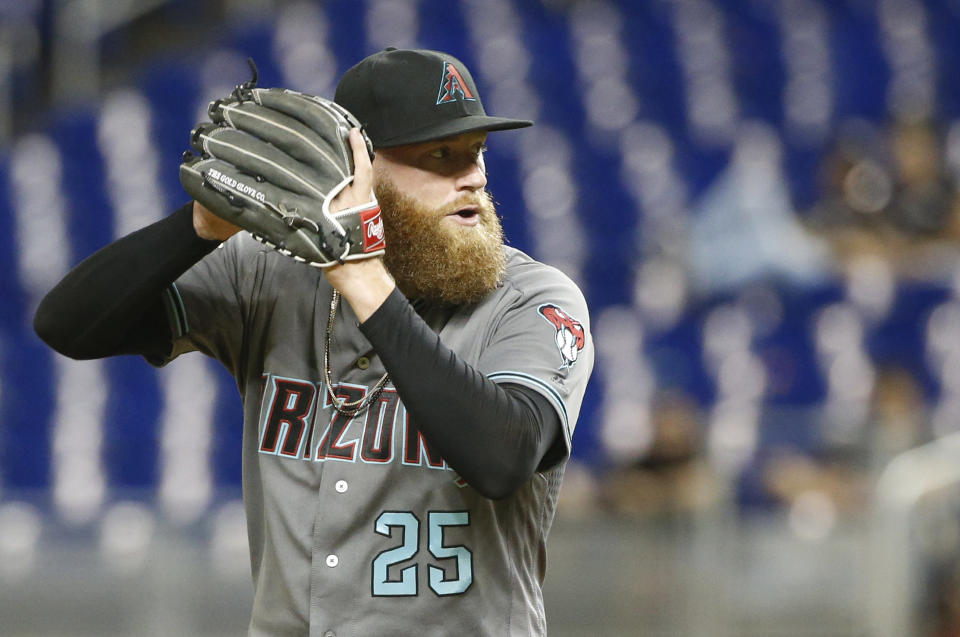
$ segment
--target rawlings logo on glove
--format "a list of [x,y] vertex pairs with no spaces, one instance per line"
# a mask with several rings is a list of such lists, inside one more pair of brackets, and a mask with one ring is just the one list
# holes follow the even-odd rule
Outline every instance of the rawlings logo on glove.
[[[328,267],[348,261],[376,257],[384,253],[385,243],[380,208],[372,191],[368,203],[334,212],[329,209],[334,198],[353,181],[354,163],[348,135],[351,128],[361,128],[353,116],[337,104],[322,98],[280,88],[256,89],[256,68],[252,80],[237,87],[229,97],[212,102],[208,111],[212,121],[198,125],[191,133],[191,146],[196,153],[187,150],[180,168],[180,181],[187,192],[210,211],[250,232],[256,238],[286,255],[318,267]],[[363,135],[371,158],[373,144]]]
[[361,213],[361,219],[364,230],[363,235],[364,252],[369,252],[382,251],[385,247],[385,241],[384,226],[380,209],[378,205],[375,209],[368,210]]

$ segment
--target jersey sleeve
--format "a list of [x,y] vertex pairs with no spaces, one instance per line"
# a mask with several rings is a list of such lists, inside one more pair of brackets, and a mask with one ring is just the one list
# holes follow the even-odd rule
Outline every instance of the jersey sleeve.
[[256,277],[256,270],[261,260],[244,244],[249,240],[243,232],[225,242],[188,270],[164,291],[163,302],[172,335],[172,349],[165,358],[149,361],[161,367],[185,352],[198,351],[217,359],[232,371],[237,371],[240,361],[244,326]]
[[480,370],[495,382],[516,384],[531,388],[549,400],[559,415],[568,453],[585,391],[594,363],[594,352],[586,302],[578,287],[557,269],[532,262],[506,283],[514,288],[512,296],[491,333],[479,363]]

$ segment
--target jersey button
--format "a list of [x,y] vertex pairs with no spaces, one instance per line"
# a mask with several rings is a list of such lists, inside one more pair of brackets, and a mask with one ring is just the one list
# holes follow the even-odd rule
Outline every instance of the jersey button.
[[335,632],[331,630],[327,630],[323,635],[323,637],[336,637],[336,633]]
[[333,568],[337,566],[339,562],[338,556],[331,554],[326,557],[326,565],[331,568]]
[[348,483],[344,480],[340,480],[335,483],[335,490],[339,493],[343,493],[347,491],[348,487]]
[[364,370],[368,369],[370,365],[370,361],[368,357],[362,356],[356,360],[356,365],[359,369]]

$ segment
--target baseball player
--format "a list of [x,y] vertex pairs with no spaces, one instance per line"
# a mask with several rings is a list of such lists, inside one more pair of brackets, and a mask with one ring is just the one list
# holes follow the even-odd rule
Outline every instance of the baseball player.
[[[346,136],[354,171],[328,208],[362,212],[363,244],[376,258],[337,258],[315,269],[288,256],[276,238],[267,247],[237,227],[271,192],[270,178],[242,183],[243,170],[229,178],[210,155],[187,167],[203,179],[197,197],[220,192],[234,205],[190,203],[163,220],[110,244],[77,266],[41,303],[34,321],[38,334],[55,349],[76,359],[135,353],[160,366],[191,350],[217,358],[235,376],[243,402],[243,485],[254,588],[249,635],[291,636],[450,635],[546,635],[541,586],[546,567],[546,540],[593,356],[586,303],[578,288],[563,274],[504,244],[499,221],[487,192],[483,150],[488,132],[530,126],[529,121],[487,116],[470,73],[454,56],[436,51],[386,49],[363,60],[344,74],[334,100],[362,123],[376,153],[371,161],[363,133],[355,128]],[[244,113],[265,113],[285,131],[294,130],[294,120],[270,110],[267,101],[301,99],[271,90],[249,92],[236,103],[212,105],[234,126]],[[234,129],[194,133],[204,151],[225,153]],[[290,227],[318,226],[280,206]]]

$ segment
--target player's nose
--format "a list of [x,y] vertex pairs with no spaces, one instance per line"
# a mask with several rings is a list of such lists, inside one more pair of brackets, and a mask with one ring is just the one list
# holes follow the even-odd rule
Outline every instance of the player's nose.
[[457,178],[457,190],[482,190],[485,186],[487,182],[484,163],[481,161],[469,164],[461,173]]

